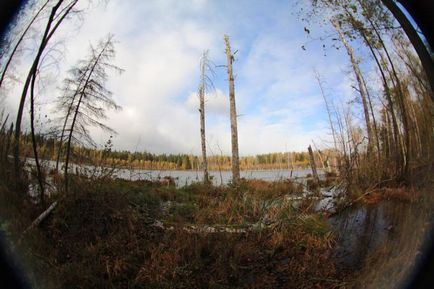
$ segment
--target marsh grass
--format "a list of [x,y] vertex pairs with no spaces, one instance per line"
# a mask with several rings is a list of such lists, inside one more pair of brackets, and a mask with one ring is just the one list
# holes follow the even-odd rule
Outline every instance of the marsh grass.
[[[295,209],[287,204],[270,205],[287,194],[301,194],[299,186],[286,181],[271,183],[260,181],[244,181],[239,189],[198,184],[194,184],[179,189],[147,181],[131,181],[107,179],[101,181],[89,180],[81,177],[71,179],[71,193],[54,196],[47,203],[59,198],[59,206],[37,229],[22,237],[21,232],[44,208],[22,210],[23,201],[18,201],[2,218],[6,221],[16,252],[21,252],[28,265],[28,276],[36,288],[314,288],[334,288],[334,283],[320,280],[336,280],[335,270],[330,255],[331,234],[324,233],[321,220],[312,215],[306,219],[298,218]],[[260,230],[241,233],[224,233],[188,232],[182,228],[188,224],[230,224],[240,226],[260,220],[266,212],[274,221],[273,225]],[[173,230],[166,230],[151,225],[156,218],[173,225]],[[2,184],[2,196],[12,195]],[[165,212],[162,208],[167,203],[171,204]]]
[[[398,244],[388,241],[377,248],[365,261],[365,265],[361,271],[345,275],[338,271],[332,253],[336,245],[335,236],[325,216],[313,211],[314,199],[304,200],[297,208],[290,202],[285,201],[285,196],[302,196],[303,186],[287,181],[267,182],[259,180],[243,180],[239,187],[218,187],[198,183],[180,188],[151,181],[129,181],[117,179],[89,179],[81,176],[71,178],[71,191],[67,194],[61,192],[47,199],[47,204],[59,199],[59,206],[38,228],[23,236],[22,232],[45,208],[30,202],[18,194],[13,194],[7,183],[1,183],[0,187],[2,226],[14,244],[14,251],[21,254],[26,263],[28,275],[35,288],[315,288],[350,288],[361,284],[363,278],[371,278],[373,286],[381,283],[387,274],[401,278],[405,273],[396,268],[398,263],[411,260],[422,235],[406,237],[397,234]],[[398,218],[399,210],[407,215],[406,207],[425,204],[414,190],[400,189],[383,189],[378,200],[361,199],[362,204],[375,205],[390,198],[402,204],[403,208],[391,211],[391,218]],[[265,223],[258,229],[235,232],[186,230],[187,226],[229,226],[243,228],[256,223]],[[421,222],[411,219],[401,227],[395,227],[400,232],[409,232],[412,222]],[[162,221],[164,227],[153,226],[156,220]],[[408,242],[414,242],[414,247],[403,247]],[[406,253],[402,255],[396,254],[396,250]],[[384,268],[383,272],[371,268]]]

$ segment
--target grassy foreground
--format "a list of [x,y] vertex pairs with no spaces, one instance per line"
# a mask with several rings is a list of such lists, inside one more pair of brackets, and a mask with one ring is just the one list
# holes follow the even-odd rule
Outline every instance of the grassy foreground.
[[[396,268],[396,262],[402,261],[400,257],[384,259],[385,254],[394,254],[399,248],[387,244],[374,252],[367,260],[370,264],[359,272],[345,272],[337,268],[333,253],[336,243],[336,236],[324,215],[313,211],[311,200],[302,201],[295,207],[284,199],[287,195],[299,196],[303,190],[301,186],[288,181],[267,182],[258,180],[244,181],[238,189],[195,184],[181,188],[145,181],[105,180],[77,178],[72,181],[71,193],[52,196],[44,206],[32,203],[30,199],[14,192],[5,184],[0,185],[2,231],[6,232],[13,245],[12,250],[23,263],[34,288],[348,288],[362,284],[367,276],[375,289],[376,278],[385,282],[384,275],[376,269],[376,277],[369,268],[372,264],[387,268]],[[30,223],[56,199],[59,204],[54,212],[37,228],[23,234]],[[371,204],[381,202],[381,198],[372,193],[358,202]],[[408,253],[408,261],[419,247],[413,244],[414,250]],[[384,193],[382,198],[395,197]],[[410,200],[403,198],[403,207]],[[415,230],[409,223],[408,230]],[[400,246],[406,246],[405,239]],[[409,232],[401,232],[402,237]]]
[[[76,180],[73,192],[60,198],[56,211],[36,229],[22,235],[23,231],[43,209],[13,196],[6,186],[2,186],[1,203],[7,205],[2,217],[12,240],[20,239],[15,249],[26,262],[31,282],[39,288],[274,288],[282,287],[293,288],[333,288],[336,284],[336,273],[330,255],[333,238],[324,217],[309,213],[304,209],[295,209],[283,201],[270,204],[289,192],[296,194],[301,192],[301,188],[289,182],[268,183],[261,181],[244,182],[239,193],[230,188],[211,187],[197,184],[178,189],[142,181],[131,182],[119,180],[90,181]],[[271,223],[252,230],[228,232],[209,232],[185,228],[190,224],[227,226],[231,228],[242,228],[260,221],[266,213]],[[302,216],[298,210],[305,211]]]

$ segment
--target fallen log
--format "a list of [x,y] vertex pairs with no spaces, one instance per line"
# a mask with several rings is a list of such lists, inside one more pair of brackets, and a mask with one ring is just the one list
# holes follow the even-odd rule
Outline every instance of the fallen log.
[[56,200],[55,202],[48,207],[48,209],[47,209],[36,218],[28,228],[24,231],[22,235],[24,235],[29,231],[38,226],[39,226],[40,223],[54,210],[58,203]]

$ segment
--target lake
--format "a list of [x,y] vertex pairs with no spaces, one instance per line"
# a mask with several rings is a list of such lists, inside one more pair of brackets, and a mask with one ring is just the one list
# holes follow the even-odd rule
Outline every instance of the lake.
[[[176,186],[180,187],[191,183],[203,181],[203,172],[194,170],[187,171],[183,170],[155,170],[133,169],[125,169],[121,168],[114,171],[114,176],[122,179],[131,180],[155,180],[162,179],[165,177],[170,177],[174,179]],[[241,177],[248,179],[259,179],[269,181],[274,181],[282,179],[291,179],[304,178],[313,172],[309,169],[296,169],[291,172],[290,170],[253,170],[241,171]],[[209,171],[210,178],[214,185],[226,185],[231,181],[232,177],[231,171]],[[79,172],[85,174],[92,175],[101,171],[101,168],[96,168],[90,165],[81,165],[71,164],[69,169],[70,173]],[[42,163],[44,167],[54,169],[55,167],[55,162],[50,160],[43,160]],[[32,167],[36,164],[33,158],[26,158],[26,164]],[[63,167],[63,163],[61,161],[58,166]],[[318,170],[319,175],[322,176],[322,171]]]
[[[197,182],[203,181],[203,171],[191,171],[169,170],[145,170],[135,169],[129,170],[125,169],[121,169],[116,171],[115,175],[119,178],[133,180],[154,180],[161,179],[167,176],[173,178],[177,186],[182,186]],[[291,178],[291,171],[287,170],[251,170],[247,171],[241,171],[241,177],[248,179],[260,179],[268,181],[272,181]],[[231,171],[209,171],[210,178],[214,185],[226,185],[231,181],[232,177]],[[308,169],[300,169],[292,171],[292,178],[303,178],[312,172]]]

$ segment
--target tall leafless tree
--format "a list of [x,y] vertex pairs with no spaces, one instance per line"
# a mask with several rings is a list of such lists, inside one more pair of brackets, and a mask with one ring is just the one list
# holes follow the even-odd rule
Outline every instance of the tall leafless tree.
[[317,70],[315,70],[314,73],[315,77],[317,81],[323,98],[325,103],[326,109],[328,116],[329,123],[332,133],[334,148],[337,152],[338,149],[336,137],[336,134],[334,126],[332,119],[332,115],[331,108],[324,91],[323,84],[321,78],[321,76]]
[[232,155],[232,173],[233,181],[234,185],[238,185],[240,180],[240,172],[239,159],[238,142],[237,119],[234,82],[233,69],[232,65],[234,60],[234,56],[231,51],[229,36],[225,34],[224,39],[226,48],[227,64],[227,70],[229,86],[230,113],[231,129]]
[[84,66],[84,71],[78,71],[75,69],[73,69],[69,72],[73,75],[79,73],[76,79],[66,78],[64,81],[64,87],[63,89],[64,95],[58,99],[56,107],[57,111],[63,111],[63,115],[59,121],[62,123],[63,122],[60,133],[56,127],[56,132],[60,134],[58,141],[57,155],[56,160],[56,164],[55,168],[58,173],[60,159],[62,155],[64,142],[65,137],[67,133],[67,129],[68,121],[70,121],[71,114],[73,113],[74,105],[79,94],[79,90],[73,90],[73,94],[70,90],[74,87],[78,88],[82,86],[85,81],[90,68],[90,66]]
[[[65,106],[65,118],[68,118],[69,127],[66,148],[66,157],[64,170],[65,184],[65,191],[68,192],[68,171],[72,147],[73,142],[78,143],[81,141],[93,142],[88,130],[88,126],[95,126],[114,133],[112,129],[103,124],[101,120],[106,118],[106,109],[112,109],[119,110],[120,106],[117,105],[112,98],[112,93],[104,87],[107,80],[107,69],[112,69],[118,72],[122,72],[122,70],[109,62],[115,57],[113,38],[110,34],[105,41],[101,41],[96,48],[91,47],[89,58],[79,63],[79,65],[70,71],[72,78],[66,81],[68,84],[62,98],[71,98],[70,105]],[[68,101],[63,101],[63,103],[68,103]]]
[[[42,55],[50,40],[61,24],[71,12],[79,0],[71,0],[65,4],[65,0],[58,0],[54,6],[52,6],[50,14],[47,20],[44,32],[40,42],[40,44],[24,84],[18,109],[16,123],[15,122],[14,145],[14,160],[15,176],[18,181],[20,178],[20,167],[19,156],[20,150],[19,145],[19,141],[21,133],[21,125],[23,114],[24,106],[32,80],[32,78],[36,77],[38,73],[38,68],[41,61]],[[31,107],[35,104],[31,103]],[[31,122],[35,121],[31,118]],[[40,172],[37,173],[40,177]]]
[[206,148],[205,120],[205,95],[208,89],[213,87],[212,80],[208,74],[213,72],[210,66],[208,54],[208,51],[204,51],[201,58],[200,63],[200,77],[199,92],[198,90],[200,105],[199,104],[200,120],[200,126],[201,142],[202,158],[202,162],[201,166],[204,174],[204,183],[209,183],[209,177],[207,157]]

